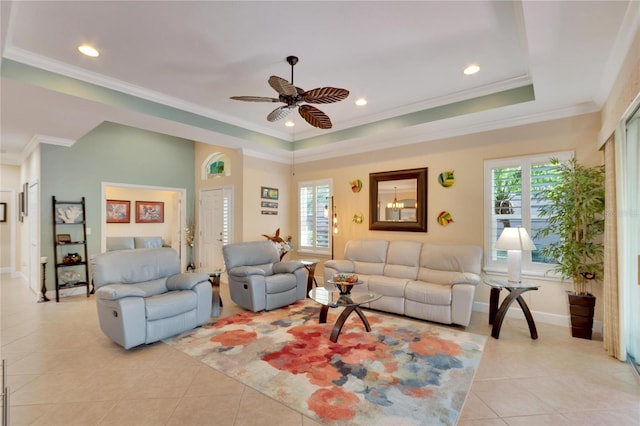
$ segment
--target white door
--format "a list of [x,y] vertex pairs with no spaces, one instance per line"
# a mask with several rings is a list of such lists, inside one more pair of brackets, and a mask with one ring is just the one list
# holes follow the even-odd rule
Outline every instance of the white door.
[[197,245],[198,253],[198,268],[210,270],[220,269],[224,267],[224,262],[222,252],[222,246],[230,242],[231,235],[231,189],[227,188],[216,188],[216,189],[201,190],[200,196],[199,241]]
[[29,253],[28,257],[29,285],[35,294],[38,294],[41,286],[40,244],[39,239],[40,232],[39,227],[39,220],[40,215],[39,210],[39,185],[36,183],[28,187],[27,212],[27,216],[29,237]]

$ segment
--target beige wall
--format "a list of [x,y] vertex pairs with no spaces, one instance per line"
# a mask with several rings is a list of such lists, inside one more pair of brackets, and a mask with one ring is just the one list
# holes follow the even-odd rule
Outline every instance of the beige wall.
[[633,42],[612,88],[602,109],[602,128],[600,132],[599,143],[604,143],[615,130],[626,110],[640,94],[640,28],[635,35]]
[[[106,228],[105,237],[115,237],[126,236],[130,237],[139,236],[158,236],[162,237],[166,244],[171,245],[172,233],[175,229],[175,210],[172,206],[175,195],[174,191],[147,189],[124,187],[105,187],[106,200],[117,200],[130,201],[130,223],[107,223]],[[164,202],[164,223],[136,223],[136,201],[143,201]]]
[[[595,149],[600,125],[599,113],[595,113],[564,119],[480,133],[373,152],[301,164],[297,168],[294,182],[332,177],[334,181],[334,195],[341,231],[335,238],[335,257],[341,259],[345,242],[354,238],[377,238],[474,244],[483,247],[484,229],[483,197],[484,185],[484,160],[508,157],[570,150],[575,151],[577,159],[586,164],[602,164],[601,153]],[[368,231],[369,211],[369,173],[413,168],[428,167],[428,233],[376,231]],[[525,293],[530,307],[536,314],[544,313],[547,321],[564,323],[568,310],[565,291],[571,286],[548,280],[532,280],[542,285],[539,291]],[[447,189],[437,183],[438,174],[446,170],[455,170],[455,184]],[[452,215],[455,222],[445,227],[437,224],[436,217],[441,210],[448,210]],[[482,309],[488,302],[489,286],[479,285],[476,299]],[[355,179],[361,179],[364,185],[361,193],[352,193],[349,183]],[[354,224],[351,219],[356,212],[361,212],[366,216],[363,224]],[[597,306],[596,319],[602,318],[601,307]],[[601,293],[600,289],[594,289],[597,296]]]
[[6,222],[0,222],[0,269],[4,272],[14,272],[15,265],[11,261],[15,262],[15,254],[13,247],[11,246],[12,240],[16,243],[16,232],[19,226],[19,217],[18,194],[21,190],[20,173],[20,166],[4,165],[0,167],[0,202],[6,203]]
[[[243,214],[243,241],[254,241],[264,239],[261,234],[273,235],[277,229],[281,229],[280,236],[286,238],[287,235],[295,235],[296,228],[295,215],[292,215],[292,206],[297,203],[296,190],[291,186],[290,165],[253,157],[245,156],[244,161],[243,203],[244,207]],[[279,196],[277,200],[261,199],[261,187],[278,188]],[[277,215],[263,215],[260,211],[277,210],[261,207],[261,201],[278,202]]]

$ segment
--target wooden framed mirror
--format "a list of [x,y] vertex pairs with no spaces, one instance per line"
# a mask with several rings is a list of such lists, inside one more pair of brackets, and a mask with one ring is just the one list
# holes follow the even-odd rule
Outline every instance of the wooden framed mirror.
[[427,184],[428,168],[418,168],[395,171],[370,173],[370,193],[369,204],[370,230],[427,232]]

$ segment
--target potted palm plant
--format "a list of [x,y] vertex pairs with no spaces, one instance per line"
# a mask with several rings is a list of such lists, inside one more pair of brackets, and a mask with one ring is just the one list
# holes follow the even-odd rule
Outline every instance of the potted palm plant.
[[574,290],[568,293],[573,337],[591,339],[595,298],[589,291],[589,284],[595,281],[601,281],[603,277],[604,261],[604,246],[602,240],[604,225],[605,192],[604,187],[604,166],[585,167],[573,159],[567,162],[561,162],[555,158],[550,161],[557,168],[559,175],[558,184],[550,186],[538,193],[536,197],[542,204],[538,215],[547,219],[547,226],[536,231],[536,239],[554,235],[557,239],[541,249],[541,253],[549,263],[557,263],[553,270],[561,275],[562,279],[572,279]]

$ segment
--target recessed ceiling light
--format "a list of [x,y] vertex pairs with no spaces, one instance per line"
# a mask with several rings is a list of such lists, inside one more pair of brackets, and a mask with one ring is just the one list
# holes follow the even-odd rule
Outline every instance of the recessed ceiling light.
[[295,125],[295,123],[293,121],[289,120],[290,121],[286,121],[285,124],[286,127],[294,127]]
[[360,98],[356,100],[355,104],[358,106],[363,106],[367,104],[367,100],[363,98]]
[[99,52],[93,47],[87,44],[81,44],[83,45],[79,45],[77,49],[83,54],[87,56],[93,57],[97,57],[99,56]]
[[465,75],[471,75],[476,73],[479,72],[480,68],[478,65],[474,64],[472,64],[465,68],[463,72],[464,72]]

